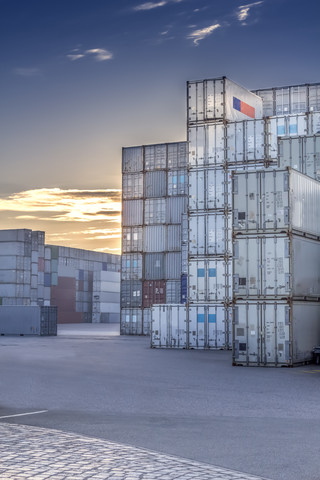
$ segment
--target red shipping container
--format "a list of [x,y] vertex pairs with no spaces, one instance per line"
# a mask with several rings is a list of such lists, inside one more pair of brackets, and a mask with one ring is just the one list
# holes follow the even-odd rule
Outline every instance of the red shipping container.
[[150,308],[154,304],[165,304],[166,300],[166,284],[164,280],[152,280],[148,281],[143,281],[143,308]]

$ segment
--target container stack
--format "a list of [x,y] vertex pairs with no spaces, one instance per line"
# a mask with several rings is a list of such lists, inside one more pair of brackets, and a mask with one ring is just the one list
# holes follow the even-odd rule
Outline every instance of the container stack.
[[[150,333],[150,317],[152,304],[180,304],[182,294],[185,290],[186,259],[182,254],[183,231],[186,236],[186,226],[182,220],[187,211],[188,182],[187,177],[187,151],[186,142],[173,143],[123,148],[122,177],[122,255],[121,278],[121,334],[141,335]],[[183,251],[186,256],[186,247]]]
[[188,82],[188,129],[189,151],[189,194],[188,217],[189,222],[188,319],[188,348],[231,348],[232,257],[232,209],[231,170],[254,170],[271,161],[265,147],[265,123],[262,117],[262,99],[225,78],[194,82]]
[[[111,254],[53,245],[45,245],[45,267],[52,272],[45,271],[45,286],[51,291],[51,305],[58,307],[58,323],[91,323],[93,319],[93,313],[103,313],[104,315],[94,316],[95,323],[102,318],[106,321],[108,313],[118,314],[118,323],[120,319],[120,306],[115,307],[114,302],[108,301],[105,293],[115,292],[119,287],[120,256]],[[102,309],[97,304],[101,296],[105,296]],[[112,285],[108,291],[99,290],[109,286],[104,283],[109,281]],[[103,280],[94,284],[94,275]],[[93,312],[93,304],[95,308],[95,312]],[[115,314],[112,319],[115,320]]]
[[120,323],[120,272],[115,272],[100,270],[95,270],[93,274],[92,310],[92,323]]
[[320,264],[320,217],[318,211],[320,199],[320,183],[290,168],[285,170],[276,170],[233,173],[233,365],[280,366],[291,366],[309,361],[312,357],[312,349],[320,338],[320,282],[319,278]]

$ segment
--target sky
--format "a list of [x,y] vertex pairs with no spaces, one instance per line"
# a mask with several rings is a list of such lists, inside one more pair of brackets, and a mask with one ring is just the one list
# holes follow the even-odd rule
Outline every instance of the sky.
[[46,231],[46,242],[112,253],[120,253],[121,185],[121,150],[125,146],[186,140],[186,81],[226,76],[249,89],[320,82],[320,66],[318,52],[320,42],[320,0],[262,0],[249,3],[242,0],[157,0],[153,1],[125,0],[0,0],[0,163],[0,228],[27,228]]

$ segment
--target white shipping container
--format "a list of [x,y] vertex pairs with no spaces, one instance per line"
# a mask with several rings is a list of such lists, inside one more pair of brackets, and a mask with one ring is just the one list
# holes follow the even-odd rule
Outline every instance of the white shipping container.
[[151,348],[187,348],[187,323],[186,308],[181,305],[154,305],[151,311]]
[[294,235],[272,235],[270,236],[257,236],[238,237],[234,242],[233,271],[233,290],[235,298],[261,297],[283,298],[287,297],[304,298],[320,298],[320,241]]
[[106,313],[104,312],[115,313],[120,313],[120,302],[116,302],[114,303],[109,302],[105,303],[106,302],[101,302],[100,305],[100,312]]
[[210,213],[206,214],[192,214],[189,218],[189,256],[195,256],[220,255],[231,254],[231,215],[225,215],[221,213]]
[[236,164],[244,165],[250,162],[255,163],[265,161],[266,157],[265,146],[265,120],[246,120],[246,121],[230,123],[227,126],[226,131],[227,163],[231,165]]
[[32,231],[29,229],[11,229],[7,230],[0,230],[0,242],[26,242],[30,243],[32,239]]
[[289,231],[312,235],[320,237],[320,221],[318,205],[320,204],[320,183],[292,169],[276,170],[255,172],[233,173],[233,226],[234,232],[257,232],[264,233],[280,231],[285,232]]
[[320,135],[311,135],[313,136],[291,137],[280,138],[278,143],[279,157],[278,165],[281,170],[288,166],[305,174],[319,181],[320,179]]
[[189,294],[188,299],[190,303],[221,302],[228,302],[232,296],[231,288],[232,280],[232,265],[231,261],[226,261],[223,259],[214,258],[216,259],[207,259],[203,260],[197,259],[189,261]]
[[122,199],[134,199],[143,198],[144,193],[143,184],[143,173],[138,173],[134,174],[122,174]]
[[167,165],[168,169],[178,169],[182,168],[187,167],[188,161],[188,157],[187,142],[181,142],[177,143],[169,143],[167,147],[167,154],[168,156],[167,161]]
[[188,325],[189,337],[188,347],[195,349],[230,349],[232,346],[231,334],[232,328],[232,309],[222,304],[216,304],[214,305],[193,305],[189,306],[188,311],[189,327]]
[[245,366],[291,366],[311,361],[313,348],[320,344],[320,302],[304,302],[294,301],[289,303],[272,300],[268,302],[258,301],[237,302],[233,309],[233,364]]
[[242,120],[250,118],[262,118],[262,99],[256,95],[225,77],[199,81],[189,81],[187,85],[188,91],[188,123],[211,121],[220,119],[221,120],[233,121]]
[[188,205],[189,211],[195,211],[213,209],[224,209],[228,207],[228,185],[227,174],[225,170],[221,168],[212,169],[211,167],[206,169],[194,169],[189,171],[189,203]]
[[[28,245],[23,242],[19,242],[11,241],[7,242],[3,241],[4,242],[0,242],[0,255],[2,256],[6,255],[11,256],[24,256],[26,252],[25,251],[25,246]],[[30,255],[27,256],[31,256],[31,252],[30,250]]]
[[224,165],[226,160],[225,151],[225,136],[226,128],[224,124],[210,124],[208,125],[193,126],[188,129],[189,153],[189,167],[217,166],[220,167]]
[[308,116],[305,114],[297,114],[295,115],[287,115],[281,116],[271,117],[266,120],[266,138],[268,157],[270,159],[277,159],[278,153],[278,137],[295,136],[301,136],[313,133],[309,131],[308,124]]

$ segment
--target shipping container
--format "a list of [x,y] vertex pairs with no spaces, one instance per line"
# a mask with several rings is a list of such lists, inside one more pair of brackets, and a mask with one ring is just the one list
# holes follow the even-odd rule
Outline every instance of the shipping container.
[[167,250],[168,232],[166,225],[152,225],[143,227],[143,251],[148,253],[153,252],[164,252]]
[[142,334],[146,336],[150,336],[151,328],[151,308],[144,308],[143,311],[143,323]]
[[159,197],[163,197],[167,195],[167,171],[152,171],[150,172],[146,172],[144,176],[144,197],[150,198]]
[[279,138],[278,146],[279,156],[279,161],[278,165],[280,169],[290,167],[303,173],[318,181],[320,180],[320,135],[313,135],[311,136],[289,137]]
[[143,303],[142,301],[143,308],[150,308],[154,304],[164,304],[166,301],[166,282],[163,280],[148,280],[143,282]]
[[[144,202],[144,225],[161,224],[166,224],[166,209],[166,198],[153,198],[151,199],[146,199]],[[138,223],[135,224],[138,225]]]
[[144,168],[146,171],[153,170],[158,170],[158,169],[162,170],[167,168],[167,144],[157,144],[155,145],[148,145],[144,147]]
[[288,297],[301,298],[320,298],[320,241],[294,235],[279,235],[267,235],[239,237],[233,242],[233,290],[235,298],[261,297],[284,298]]
[[233,308],[233,364],[247,366],[271,366],[275,367],[299,365],[312,360],[313,356],[312,349],[320,343],[320,302],[308,302],[292,301],[288,302],[274,301],[255,301],[237,302]]
[[302,113],[316,111],[320,111],[320,84],[307,84],[303,85],[298,85],[286,87],[280,87],[256,90],[252,91],[263,99],[263,116],[268,116],[289,114]]
[[0,335],[57,335],[57,311],[56,307],[50,307],[28,306],[24,305],[18,306],[6,306],[2,305],[0,308]]
[[121,281],[121,307],[133,307],[133,308],[142,306],[142,281],[130,280],[132,281]]
[[257,172],[233,173],[233,225],[234,233],[245,232],[258,232],[262,233],[275,232],[298,232],[318,237],[320,233],[320,219],[318,213],[318,206],[320,202],[320,183],[292,169],[276,170]]
[[224,210],[231,207],[229,199],[232,199],[231,195],[228,196],[228,175],[225,169],[219,168],[208,168],[194,169],[189,171],[189,201],[188,208],[190,212],[194,211],[214,209],[215,210]]
[[[31,243],[32,239],[32,231],[28,229],[11,229],[7,230],[0,230],[0,242],[16,242]],[[0,248],[2,248],[1,244]]]
[[126,227],[127,226],[132,226],[137,227],[135,226],[143,225],[143,200],[126,200],[122,202],[122,225]]
[[136,147],[126,147],[122,149],[122,173],[135,173],[143,171],[143,148],[140,146]]
[[232,297],[231,287],[232,283],[232,264],[231,260],[227,261],[225,259],[213,258],[215,259],[210,258],[202,260],[198,259],[190,260],[189,265],[189,294],[188,298],[190,303],[221,302],[228,302]]
[[161,280],[165,279],[165,253],[146,253],[144,257],[144,279],[149,280]]
[[120,333],[123,335],[140,335],[143,333],[142,316],[142,309],[134,308],[127,308],[121,309],[120,326]]
[[187,196],[177,196],[175,197],[171,197],[167,198],[167,215],[166,222],[163,223],[172,224],[181,224],[182,220],[182,215],[187,213]]
[[187,167],[188,163],[188,155],[187,142],[181,142],[177,143],[169,143],[167,147],[167,166],[169,170],[179,169]]
[[230,123],[227,125],[226,132],[226,147],[227,149],[226,158],[228,165],[236,165],[238,164],[243,165],[250,163],[264,162],[267,158],[265,148],[266,141],[265,138],[265,120],[246,120],[246,121]]
[[138,252],[142,252],[143,248],[143,227],[122,227],[122,253]]
[[187,323],[186,308],[181,305],[154,305],[151,311],[151,348],[187,348]]
[[232,121],[243,120],[250,118],[262,118],[263,115],[262,98],[256,95],[225,77],[221,78],[187,82],[188,98],[188,123],[205,122],[220,120]]
[[308,116],[305,114],[297,114],[295,115],[287,115],[281,116],[271,117],[266,120],[266,140],[267,158],[272,160],[273,159],[277,159],[278,153],[278,137],[295,136],[301,136],[314,133],[309,130],[308,125]]
[[186,169],[172,170],[168,171],[167,176],[167,190],[168,196],[187,195],[188,191],[188,173]]
[[188,245],[182,245],[181,248],[181,274],[187,274],[188,272]]
[[144,194],[143,173],[138,173],[134,174],[122,174],[122,199],[136,199],[143,198]]
[[214,304],[212,305],[191,305],[188,309],[188,318],[189,322],[188,329],[188,347],[194,349],[230,349],[232,346],[231,336],[232,328],[232,309],[222,304]]
[[143,269],[143,259],[142,254],[136,253],[132,253],[128,254],[122,254],[121,280],[138,280],[142,279]]
[[[177,304],[181,303],[181,279],[177,280],[168,280],[166,283],[166,298],[164,303],[169,304]],[[158,302],[156,303],[160,303],[162,302]]]
[[181,298],[180,303],[183,304],[187,303],[188,295],[188,275],[186,274],[182,274],[181,277]]
[[197,125],[193,126],[188,129],[189,153],[189,167],[197,167],[197,168],[206,166],[221,167],[226,163],[226,153],[225,140],[226,128],[224,124],[218,124],[204,125]]
[[172,251],[177,251],[181,252],[181,245],[182,239],[181,235],[182,235],[181,229],[181,225],[168,225],[167,228],[167,249],[169,252]]
[[192,256],[224,255],[231,254],[232,249],[231,240],[231,215],[225,215],[221,213],[210,213],[206,214],[193,214],[189,216],[189,255]]
[[175,252],[170,252],[165,254],[165,279],[170,280],[176,280],[180,279],[181,275],[181,253]]

